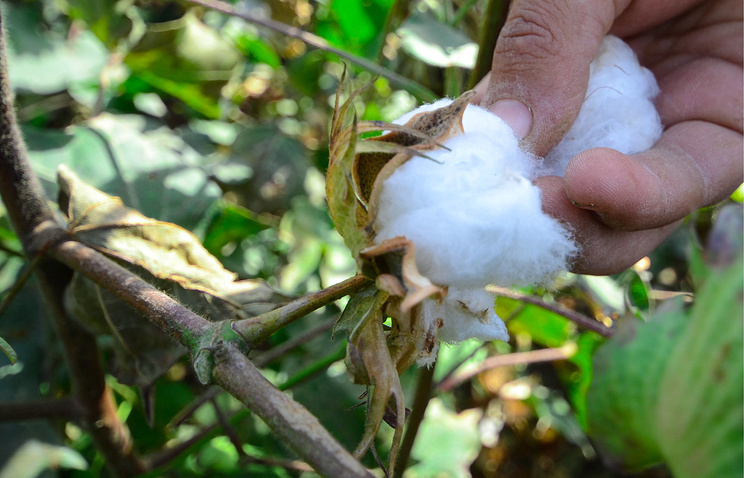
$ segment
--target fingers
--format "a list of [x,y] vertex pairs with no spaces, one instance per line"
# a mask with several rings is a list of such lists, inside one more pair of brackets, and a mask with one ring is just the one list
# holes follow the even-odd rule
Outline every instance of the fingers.
[[615,18],[615,2],[579,2],[567,0],[514,0],[495,49],[490,82],[480,104],[506,120],[520,138],[525,138],[524,146],[542,157],[557,144],[572,124],[585,96],[590,64],[597,52],[600,43]]
[[573,205],[564,192],[564,180],[554,175],[537,179],[537,184],[542,190],[543,209],[547,213],[563,222],[572,232],[577,243],[581,245],[581,250],[571,266],[571,271],[579,274],[606,275],[618,273],[628,268],[652,251],[677,228],[679,221],[660,228],[640,231],[623,231],[615,229],[601,222],[593,212],[577,208]]
[[709,123],[696,121],[680,123],[667,130],[653,149],[631,157],[610,149],[597,148],[580,153],[568,165],[565,175],[565,192],[568,199],[580,208],[592,211],[606,224],[618,229],[633,230],[656,228],[676,221],[699,208],[717,203],[732,193],[742,183],[742,135],[732,130]]

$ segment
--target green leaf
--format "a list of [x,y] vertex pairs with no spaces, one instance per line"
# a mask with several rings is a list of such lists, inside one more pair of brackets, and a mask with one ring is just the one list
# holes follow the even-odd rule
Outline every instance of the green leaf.
[[26,5],[6,4],[4,8],[5,23],[9,38],[8,59],[10,74],[10,82],[15,89],[42,95],[60,92],[76,84],[98,84],[101,72],[108,62],[108,51],[96,36],[89,31],[84,30],[68,37],[61,32],[38,27],[40,9],[30,4]]
[[650,300],[649,295],[651,288],[647,280],[645,280],[634,270],[629,271],[632,275],[627,288],[628,299],[631,304],[641,310],[646,311],[650,308]]
[[9,359],[11,364],[15,364],[17,362],[18,358],[17,354],[13,348],[9,345],[7,341],[0,337],[0,349]]
[[335,0],[326,7],[318,6],[318,16],[322,18],[317,28],[317,33],[331,43],[347,51],[373,59],[381,45],[385,40],[381,34],[385,29],[385,23],[394,0],[370,0],[363,2],[355,0]]
[[178,224],[189,229],[195,229],[205,217],[207,210],[213,206],[220,195],[219,187],[209,180],[208,173],[192,165],[200,160],[200,154],[171,130],[157,121],[148,120],[141,116],[103,114],[62,132],[26,127],[23,130],[34,169],[39,176],[48,195],[52,197],[57,194],[57,167],[63,163],[78,173],[83,181],[120,197],[126,204],[139,210],[145,215]]
[[744,286],[744,262],[741,253],[726,269],[713,272],[697,295],[688,319],[689,323],[674,350],[668,358],[668,364],[663,378],[659,384],[659,399],[656,409],[656,425],[661,449],[676,477],[683,478],[713,478],[739,475],[744,467],[744,363],[743,359],[744,311],[742,304],[742,290]]
[[579,337],[577,341],[577,352],[571,357],[567,361],[576,368],[567,370],[567,367],[556,365],[564,378],[564,385],[566,389],[566,394],[574,410],[578,422],[584,430],[588,430],[587,405],[587,395],[593,380],[593,356],[595,351],[598,346],[604,343],[605,339],[597,334],[592,332],[584,332]]
[[618,329],[614,336],[598,349],[594,357],[593,380],[587,396],[587,415],[589,431],[606,462],[613,466],[631,470],[642,468],[664,461],[654,427],[656,406],[659,401],[659,383],[663,377],[668,359],[687,323],[686,318],[681,311],[681,302],[668,303],[671,310],[663,311],[645,323],[629,315],[619,321]]
[[121,40],[127,37],[133,28],[133,23],[129,15],[136,15],[136,9],[129,8],[130,3],[114,0],[70,0],[69,5],[69,13],[71,18],[83,20],[100,41],[113,48]]
[[444,68],[455,66],[470,69],[474,67],[478,52],[478,45],[462,33],[446,24],[440,22],[430,15],[425,13],[415,12],[406,19],[396,33],[401,37],[401,44],[404,50],[416,58],[427,64]]
[[204,241],[204,247],[212,254],[219,254],[222,248],[234,241],[242,240],[246,238],[254,236],[258,233],[269,228],[269,225],[260,220],[258,216],[249,210],[240,206],[225,202],[221,202],[219,211],[213,218],[208,228]]
[[744,377],[742,337],[744,333],[742,295],[744,284],[742,254],[726,268],[706,274],[707,280],[698,291],[692,309],[684,310],[680,301],[672,303],[646,323],[625,320],[614,337],[596,352],[594,365],[595,375],[588,397],[589,430],[598,446],[610,463],[626,469],[637,469],[665,460],[676,476],[702,478],[738,475],[744,465],[744,431],[743,427]]

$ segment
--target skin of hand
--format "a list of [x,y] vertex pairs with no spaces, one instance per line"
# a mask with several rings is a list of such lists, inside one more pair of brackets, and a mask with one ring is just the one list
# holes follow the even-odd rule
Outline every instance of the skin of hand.
[[638,55],[640,62],[655,74],[661,91],[655,103],[665,129],[661,138],[649,151],[630,156],[608,148],[593,148],[572,158],[563,178],[550,176],[536,180],[542,190],[544,210],[570,226],[583,250],[573,266],[574,272],[601,275],[621,272],[649,253],[674,230],[687,214],[727,198],[742,182],[743,172],[743,44],[741,0],[624,0],[604,1],[582,0],[514,0],[496,46],[491,73],[479,84],[473,102],[487,108],[507,121],[527,149],[542,157],[562,139],[578,113],[586,93],[590,65],[605,34],[613,34],[624,39]]

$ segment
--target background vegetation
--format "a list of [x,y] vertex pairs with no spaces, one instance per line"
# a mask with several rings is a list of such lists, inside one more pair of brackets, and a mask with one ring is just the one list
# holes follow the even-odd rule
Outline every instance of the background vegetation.
[[[355,103],[359,118],[390,121],[422,101],[463,92],[482,76],[506,5],[499,0],[332,0],[313,2],[298,0],[241,1],[231,6],[242,17],[218,12],[202,3],[138,0],[48,0],[3,2],[8,59],[20,125],[33,166],[51,203],[58,200],[57,166],[66,165],[83,183],[96,187],[149,217],[191,230],[209,252],[242,281],[262,280],[270,286],[252,294],[253,315],[295,296],[325,288],[355,275],[355,265],[326,212],[324,176],[328,163],[328,125],[345,58],[355,88],[381,74]],[[497,301],[499,315],[508,319],[511,342],[443,346],[434,370],[411,368],[401,378],[411,413],[407,476],[612,477],[621,470],[637,470],[641,476],[736,476],[742,468],[742,338],[741,196],[734,197],[726,206],[699,211],[652,255],[616,277],[564,276],[550,289],[503,290]],[[67,278],[66,307],[79,318],[95,307],[122,330],[95,329],[118,418],[151,476],[311,476],[311,472],[261,420],[220,388],[202,385],[183,349],[178,348],[111,296],[80,303],[81,278]],[[126,469],[106,460],[72,400],[75,390],[59,331],[49,320],[36,279],[22,280],[33,268],[0,205],[0,344],[10,360],[0,359],[0,477],[127,475]],[[301,318],[255,346],[248,356],[267,379],[306,407],[348,449],[353,451],[364,430],[363,386],[350,384],[344,367],[345,338],[329,333],[345,304],[342,299]],[[576,326],[569,318],[578,313],[615,330],[612,340]],[[383,425],[375,448],[384,464],[393,431]],[[157,283],[195,311],[210,313],[168,283]],[[62,192],[58,217],[64,223],[71,194]],[[512,364],[466,372],[506,356]],[[363,464],[382,473],[371,453]]]

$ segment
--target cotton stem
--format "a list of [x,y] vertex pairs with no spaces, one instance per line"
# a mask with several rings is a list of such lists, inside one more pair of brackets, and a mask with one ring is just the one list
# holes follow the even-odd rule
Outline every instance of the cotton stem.
[[336,300],[360,290],[370,282],[364,275],[357,275],[340,283],[317,292],[304,296],[281,307],[255,317],[234,322],[233,330],[241,336],[249,346],[253,347],[267,338],[275,332],[296,320]]

